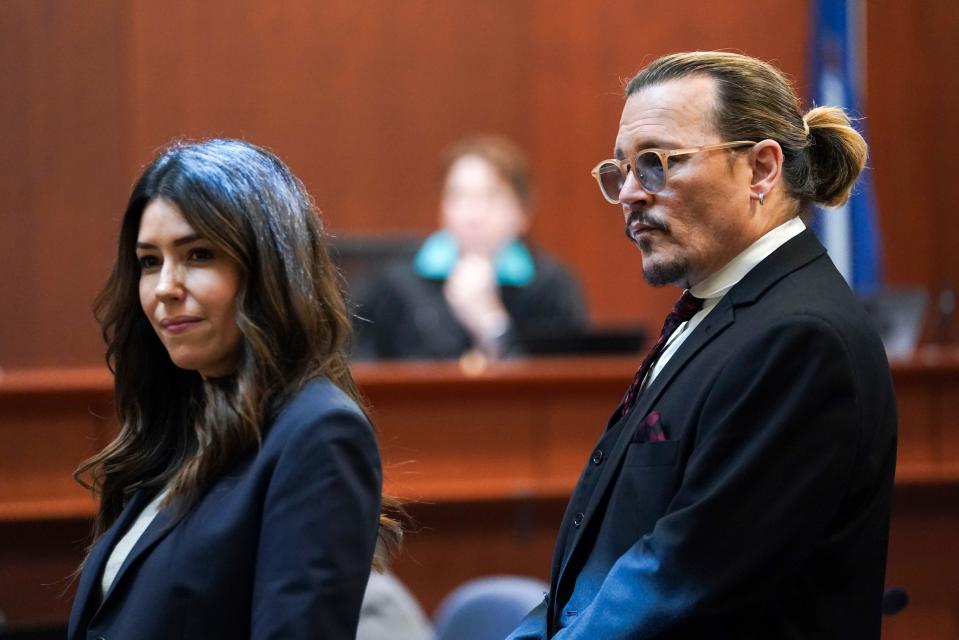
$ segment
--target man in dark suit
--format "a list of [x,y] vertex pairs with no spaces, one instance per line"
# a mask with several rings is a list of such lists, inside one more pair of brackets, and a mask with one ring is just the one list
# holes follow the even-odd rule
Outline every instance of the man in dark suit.
[[510,639],[770,638],[878,638],[896,443],[896,407],[884,347],[821,244],[802,223],[814,203],[834,205],[845,201],[866,160],[866,145],[839,108],[821,107],[802,114],[796,96],[782,74],[764,62],[736,54],[699,52],[666,56],[648,65],[628,85],[613,159],[597,165],[594,174],[606,199],[623,208],[627,235],[641,251],[644,277],[652,285],[676,284],[685,290],[590,457],[572,496],[557,539],[549,593]]

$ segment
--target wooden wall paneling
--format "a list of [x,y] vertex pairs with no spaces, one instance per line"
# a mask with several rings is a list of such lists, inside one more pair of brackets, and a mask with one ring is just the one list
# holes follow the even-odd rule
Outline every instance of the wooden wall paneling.
[[897,462],[903,473],[909,474],[914,471],[920,473],[938,458],[938,435],[936,422],[936,399],[932,390],[922,386],[896,384],[896,395],[900,417],[909,416],[909,421],[900,419],[897,448]]
[[959,387],[954,380],[945,379],[939,382],[936,386],[935,395],[936,399],[934,423],[936,427],[938,444],[937,451],[937,463],[947,466],[949,475],[959,478],[959,416],[957,412],[959,408]]
[[[325,210],[331,228],[353,232],[393,230],[429,231],[436,222],[436,167],[441,149],[464,133],[479,130],[504,130],[515,137],[522,132],[524,66],[521,2],[439,5],[428,3],[295,3],[292,8],[245,1],[237,10],[224,13],[220,5],[179,2],[171,5],[136,4],[134,27],[137,56],[135,103],[140,106],[133,139],[140,155],[175,136],[240,135],[275,149],[299,173]],[[218,37],[211,37],[207,26],[216,23]]]
[[[524,495],[535,482],[534,468],[537,443],[534,439],[535,410],[528,406],[521,395],[479,389],[432,397],[428,411],[424,411],[423,398],[416,393],[394,394],[373,389],[368,394],[373,406],[373,418],[383,436],[380,441],[384,452],[385,473],[390,490],[413,500],[422,498],[460,500],[465,495]],[[463,464],[464,446],[470,463]],[[388,411],[379,411],[375,407],[389,407]]]
[[0,14],[0,75],[14,91],[4,91],[0,101],[0,124],[3,128],[4,147],[0,150],[0,234],[2,266],[0,281],[0,296],[3,300],[20,302],[17,316],[4,321],[0,337],[0,367],[13,366],[29,358],[31,343],[14,337],[34,325],[37,319],[34,304],[22,292],[40,290],[35,270],[31,269],[34,255],[29,241],[35,234],[38,219],[32,203],[35,189],[26,157],[34,143],[28,121],[32,99],[32,83],[39,83],[41,76],[41,60],[32,52],[36,47],[30,37],[38,31],[43,7],[38,3],[21,2],[6,7]]
[[[642,284],[641,256],[625,237],[622,210],[603,201],[589,170],[602,158],[610,157],[623,103],[620,81],[639,64],[633,51],[624,62],[622,52],[616,48],[622,38],[636,41],[624,26],[630,22],[626,5],[591,5],[565,1],[560,11],[548,3],[537,3],[532,28],[534,48],[534,69],[531,78],[535,134],[529,151],[538,164],[538,200],[537,239],[571,263],[583,282],[594,321],[604,324],[657,323],[671,304],[672,291],[654,290]],[[604,31],[602,17],[613,11],[621,20],[614,29]]]
[[492,575],[525,575],[548,581],[554,541],[566,506],[566,498],[483,502],[467,504],[413,505],[410,510],[413,520],[420,524],[406,536],[403,553],[394,565],[394,570],[415,595],[426,612],[433,613],[440,601],[455,588],[470,579]]
[[120,1],[102,0],[79,4],[22,1],[5,3],[0,20],[0,40],[4,49],[0,63],[5,84],[2,112],[3,149],[0,175],[3,275],[0,279],[0,297],[5,303],[0,340],[0,367],[89,363],[101,357],[100,341],[90,311],[90,302],[108,272],[114,239],[112,219],[127,187],[124,178],[126,104],[123,91],[123,13]]
[[[636,364],[633,357],[594,359],[556,359],[499,363],[483,374],[464,374],[455,363],[411,363],[355,366],[356,376],[372,406],[372,415],[381,435],[389,491],[404,498],[446,501],[464,501],[565,496],[569,493],[586,457],[605,426],[609,410],[621,396]],[[428,409],[423,391],[429,387]],[[471,464],[463,465],[464,451]]]
[[[802,4],[733,2],[723,4],[722,11],[707,3],[694,3],[679,13],[669,5],[627,5],[611,2],[585,4],[567,1],[559,9],[554,2],[537,2],[533,17],[534,66],[530,77],[536,117],[531,152],[540,168],[540,210],[536,237],[573,264],[585,282],[593,319],[602,324],[622,324],[640,321],[655,329],[678,294],[671,288],[653,289],[642,283],[640,254],[624,237],[621,209],[604,203],[588,170],[602,158],[610,157],[623,104],[622,83],[656,56],[678,50],[719,48],[737,50],[774,61],[803,85],[806,10]],[[767,29],[754,30],[755,23],[765,24]]]
[[576,393],[559,394],[544,410],[542,417],[537,423],[536,452],[536,463],[542,467],[541,472],[548,482],[558,487],[570,482],[572,475],[580,472],[592,455],[595,445],[603,434],[612,411],[622,398],[628,385],[628,379],[619,384],[607,381],[598,381],[592,385],[586,384]]
[[[934,3],[869,3],[867,7],[867,118],[871,147],[870,164],[873,168],[887,280],[892,285],[918,285],[938,289],[940,253],[936,236],[941,231],[935,182],[941,179],[938,166],[949,166],[951,175],[957,168],[954,153],[931,162],[936,137],[941,133],[938,122],[933,122],[930,111],[939,95],[937,88],[952,73],[937,73],[926,16]],[[947,63],[953,69],[956,59]]]
[[370,148],[369,142],[380,137],[386,122],[379,116],[380,106],[369,99],[375,85],[375,70],[384,67],[388,36],[385,16],[380,17],[376,4],[314,3],[268,4],[242,1],[226,12],[220,3],[177,2],[168,4],[136,3],[132,23],[136,65],[132,71],[133,101],[138,107],[131,140],[139,164],[151,158],[153,150],[175,138],[243,137],[278,152],[312,188],[322,176],[322,184],[341,185],[354,197],[355,209],[333,208],[332,214],[350,220],[358,229],[369,224],[364,211],[374,211],[375,191],[341,152],[344,145]]
[[91,523],[85,518],[72,520],[16,522],[0,524],[0,608],[7,616],[7,622],[12,626],[28,626],[36,624],[64,624],[68,618],[76,585],[70,576],[83,559],[84,549],[90,543]]
[[950,364],[959,352],[956,347],[946,348],[935,346],[921,349],[915,358],[908,361],[894,361],[896,392],[900,418],[899,432],[897,481],[906,486],[916,483],[925,484],[936,483],[949,484],[959,479],[959,423],[956,418],[956,408],[959,404],[959,375]]
[[[923,6],[921,14],[924,18],[923,30],[925,46],[920,50],[924,52],[923,64],[931,68],[935,76],[929,93],[924,96],[928,109],[925,114],[918,114],[917,120],[931,130],[931,148],[921,159],[919,172],[932,189],[935,225],[937,279],[940,287],[949,286],[956,292],[959,288],[959,196],[955,186],[955,178],[959,168],[959,120],[956,116],[956,106],[959,102],[959,79],[954,71],[959,60],[959,4],[952,2],[937,2]],[[954,335],[953,340],[959,340],[959,335]],[[900,227],[889,225],[890,230]]]
[[[54,511],[69,516],[86,515],[94,504],[66,470],[72,470],[82,460],[94,454],[104,442],[99,423],[108,424],[108,420],[93,415],[106,413],[100,408],[85,405],[83,398],[73,399],[67,397],[54,399],[40,406],[31,398],[19,399],[6,403],[4,419],[0,425],[0,516],[5,519],[30,519]],[[23,433],[29,433],[31,437],[24,439]]]
[[909,597],[909,604],[899,615],[884,619],[883,640],[910,640],[917,637],[926,640],[947,640],[959,637],[959,587],[957,583],[955,550],[959,532],[959,512],[946,506],[959,504],[959,490],[953,485],[938,487],[898,487],[894,493],[886,581],[886,585],[904,587]]
[[[428,231],[435,225],[437,155],[446,144],[473,130],[500,130],[527,146],[537,179],[539,209],[533,237],[580,270],[598,322],[659,321],[677,293],[669,288],[653,290],[640,283],[640,256],[623,238],[620,213],[600,200],[587,170],[610,150],[622,104],[619,82],[656,54],[684,48],[728,47],[776,61],[803,86],[806,3],[698,2],[684,6],[562,2],[314,3],[299,0],[283,3],[154,3],[102,0],[73,5],[47,0],[9,0],[0,13],[0,74],[6,82],[0,107],[0,254],[2,258],[0,368],[100,363],[102,348],[88,308],[109,267],[120,214],[132,180],[157,147],[178,136],[237,135],[271,146],[290,163],[327,211],[329,227],[339,232]],[[867,110],[888,281],[930,287],[959,283],[957,196],[953,188],[959,133],[952,109],[957,97],[959,8],[950,0],[917,3],[868,3]],[[470,554],[485,541],[464,513],[495,519],[525,509],[492,504],[477,510],[448,504],[415,505],[425,524],[399,568],[428,604],[447,589],[433,584],[434,566],[446,567],[458,581],[472,571],[546,564],[561,506],[549,507],[529,539],[500,533],[495,547],[513,564]],[[955,637],[955,579],[943,569],[955,530],[942,509],[909,493],[897,498],[895,519],[918,520],[893,525],[889,580],[912,585],[942,575],[942,585],[918,589],[910,616],[887,620],[887,637]],[[15,560],[73,568],[84,526],[61,518],[46,543],[40,532],[50,523],[6,522],[0,529],[1,601],[37,602]],[[955,394],[940,393],[937,386],[899,387],[902,413],[901,461],[923,464],[951,458],[956,451]],[[513,396],[504,406],[516,417],[520,446],[511,450],[471,425],[486,470],[522,472],[532,478],[556,478],[580,456],[552,440],[527,467],[515,457],[540,436]],[[551,416],[588,424],[584,433],[567,426],[563,436],[590,450],[595,418],[590,407],[565,398]],[[411,429],[408,449],[421,449],[448,436],[439,423],[461,420],[449,405]],[[68,473],[87,452],[74,432],[49,462]],[[34,488],[3,482],[25,496],[42,489],[66,496],[73,486],[45,472]],[[23,421],[49,436],[67,424],[40,409]],[[929,489],[919,473],[906,485],[920,494]],[[417,421],[409,406],[396,412],[398,423]],[[1,460],[0,475],[20,463],[13,457]],[[466,482],[479,474],[445,467]],[[388,440],[389,457],[410,456]],[[540,540],[516,551],[506,541]],[[466,542],[439,542],[446,530]],[[620,290],[625,277],[636,281],[626,296]],[[53,604],[24,615],[65,610]],[[86,412],[83,429],[96,428]],[[416,553],[430,562],[416,565]]]
[[[367,177],[383,183],[376,208],[386,218],[379,221],[380,228],[411,227],[410,222],[417,221],[421,230],[432,231],[437,225],[440,156],[447,146],[466,135],[489,132],[506,134],[525,147],[529,114],[526,84],[529,73],[527,49],[529,45],[525,32],[527,4],[502,1],[483,3],[397,3],[393,67],[383,70],[382,88],[373,97],[387,120],[387,136],[373,142],[371,152],[385,151],[384,163],[375,163]],[[368,149],[349,149],[353,154],[362,156]],[[380,173],[391,173],[387,182]]]
[[[635,363],[629,358],[611,359],[551,359],[502,363],[474,377],[463,374],[453,362],[356,366],[357,382],[371,400],[386,464],[387,491],[406,499],[417,525],[407,536],[407,546],[396,569],[429,610],[453,587],[468,578],[493,573],[523,573],[546,578],[554,539],[566,499]],[[67,609],[49,586],[75,569],[94,507],[68,477],[78,462],[109,439],[110,420],[93,417],[109,415],[110,377],[101,369],[9,373],[0,380],[0,570],[0,606],[14,623],[40,619],[37,612],[49,611],[55,620]],[[956,600],[955,539],[959,516],[954,508],[959,480],[952,454],[935,436],[946,431],[959,377],[959,361],[955,355],[931,364],[919,359],[894,363],[893,373],[899,397],[913,398],[899,405],[905,440],[923,440],[924,446],[901,458],[893,507],[888,583],[906,588],[914,603],[887,628],[886,640],[915,637],[950,639],[959,610]],[[923,634],[909,635],[906,629],[922,629]]]
[[108,442],[115,430],[111,378],[106,370],[81,368],[13,372],[0,376],[0,523],[52,519],[87,518],[95,506],[88,492],[74,481],[72,474],[81,461],[97,452]]
[[[956,117],[956,106],[959,102],[959,80],[954,72],[959,59],[959,6],[954,2],[933,2],[918,7],[917,13],[921,21],[923,59],[919,62],[925,66],[929,75],[928,93],[922,97],[921,109],[915,113],[914,123],[926,130],[930,144],[915,169],[933,199],[932,217],[935,227],[934,264],[938,282],[955,290],[959,287],[959,215],[959,194],[955,187],[955,177],[959,169],[959,121]],[[894,239],[900,235],[894,231]]]
[[[102,350],[88,308],[109,266],[118,217],[133,178],[157,147],[176,137],[245,136],[273,148],[301,175],[326,211],[330,228],[340,233],[427,232],[436,225],[436,158],[444,146],[468,131],[501,130],[528,148],[538,182],[539,207],[533,238],[580,270],[596,321],[609,324],[641,320],[654,327],[675,296],[671,289],[652,290],[639,282],[641,259],[623,237],[619,211],[599,200],[587,170],[610,150],[621,106],[620,83],[654,55],[685,48],[732,48],[773,60],[803,85],[807,18],[805,3],[698,2],[677,13],[670,6],[528,2],[289,3],[192,3],[181,0],[162,4],[107,0],[79,5],[13,0],[0,17],[1,64],[10,88],[0,106],[5,150],[0,156],[4,213],[0,233],[5,270],[0,296],[17,312],[5,315],[0,336],[0,367],[96,363]],[[950,70],[957,60],[957,8],[947,0],[915,4],[873,3],[868,7],[868,112],[889,282],[939,288],[941,282],[959,280],[957,252],[950,249],[959,230],[950,178],[955,172],[956,125],[949,110],[959,86]],[[637,283],[622,293],[624,277]]]

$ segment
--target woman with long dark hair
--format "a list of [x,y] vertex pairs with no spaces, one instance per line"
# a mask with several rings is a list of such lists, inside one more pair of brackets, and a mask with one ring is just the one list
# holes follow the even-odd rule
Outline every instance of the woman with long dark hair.
[[300,182],[276,156],[247,142],[212,140],[166,148],[147,168],[133,189],[121,226],[116,264],[94,307],[107,345],[107,361],[113,372],[120,431],[111,444],[81,465],[76,476],[100,497],[91,550],[83,563],[68,638],[204,638],[353,638],[375,548],[384,553],[399,541],[399,525],[381,512],[381,471],[376,439],[347,366],[350,320],[341,292],[340,279],[328,253],[320,215]]

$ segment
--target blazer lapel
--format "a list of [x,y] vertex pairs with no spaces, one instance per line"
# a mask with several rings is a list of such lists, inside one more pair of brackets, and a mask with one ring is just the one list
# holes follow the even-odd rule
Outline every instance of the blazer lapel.
[[[627,421],[607,456],[607,461],[584,510],[584,523],[590,523],[595,512],[602,502],[610,484],[619,471],[619,466],[638,425],[678,372],[707,344],[733,322],[732,307],[724,301],[720,303],[694,331],[673,356],[653,382],[640,395],[635,406],[626,417]],[[564,526],[566,535],[561,536],[563,544],[569,535],[574,536],[560,564],[556,586],[560,583],[571,558],[575,552],[586,526],[570,531],[568,526]],[[563,524],[569,523],[566,517]]]
[[71,616],[71,626],[68,637],[72,639],[78,637],[74,633],[79,629],[86,628],[87,624],[99,607],[102,600],[99,596],[101,578],[105,564],[111,551],[135,518],[147,503],[147,498],[142,491],[138,491],[126,504],[117,519],[93,546],[84,562],[84,567],[79,580],[73,606],[74,611],[79,613]]
[[[123,581],[125,575],[135,563],[172,530],[172,517],[168,509],[161,509],[135,544],[119,569],[109,589],[102,599],[101,608],[107,603]],[[140,509],[135,514],[139,515]],[[146,502],[140,507],[146,506]]]
[[635,406],[630,413],[643,417],[648,413],[662,394],[669,386],[674,378],[704,346],[721,334],[735,319],[734,311],[732,305],[728,299],[724,299],[709,313],[703,321],[687,338],[666,364],[659,374],[637,398]]

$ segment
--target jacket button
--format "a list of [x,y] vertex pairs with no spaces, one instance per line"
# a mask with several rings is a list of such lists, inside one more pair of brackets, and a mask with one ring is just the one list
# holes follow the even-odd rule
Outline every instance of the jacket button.
[[577,527],[581,526],[585,518],[584,513],[580,512],[574,516],[573,523],[574,526]]
[[600,465],[604,457],[604,453],[601,449],[597,449],[592,455],[591,462],[595,465]]

